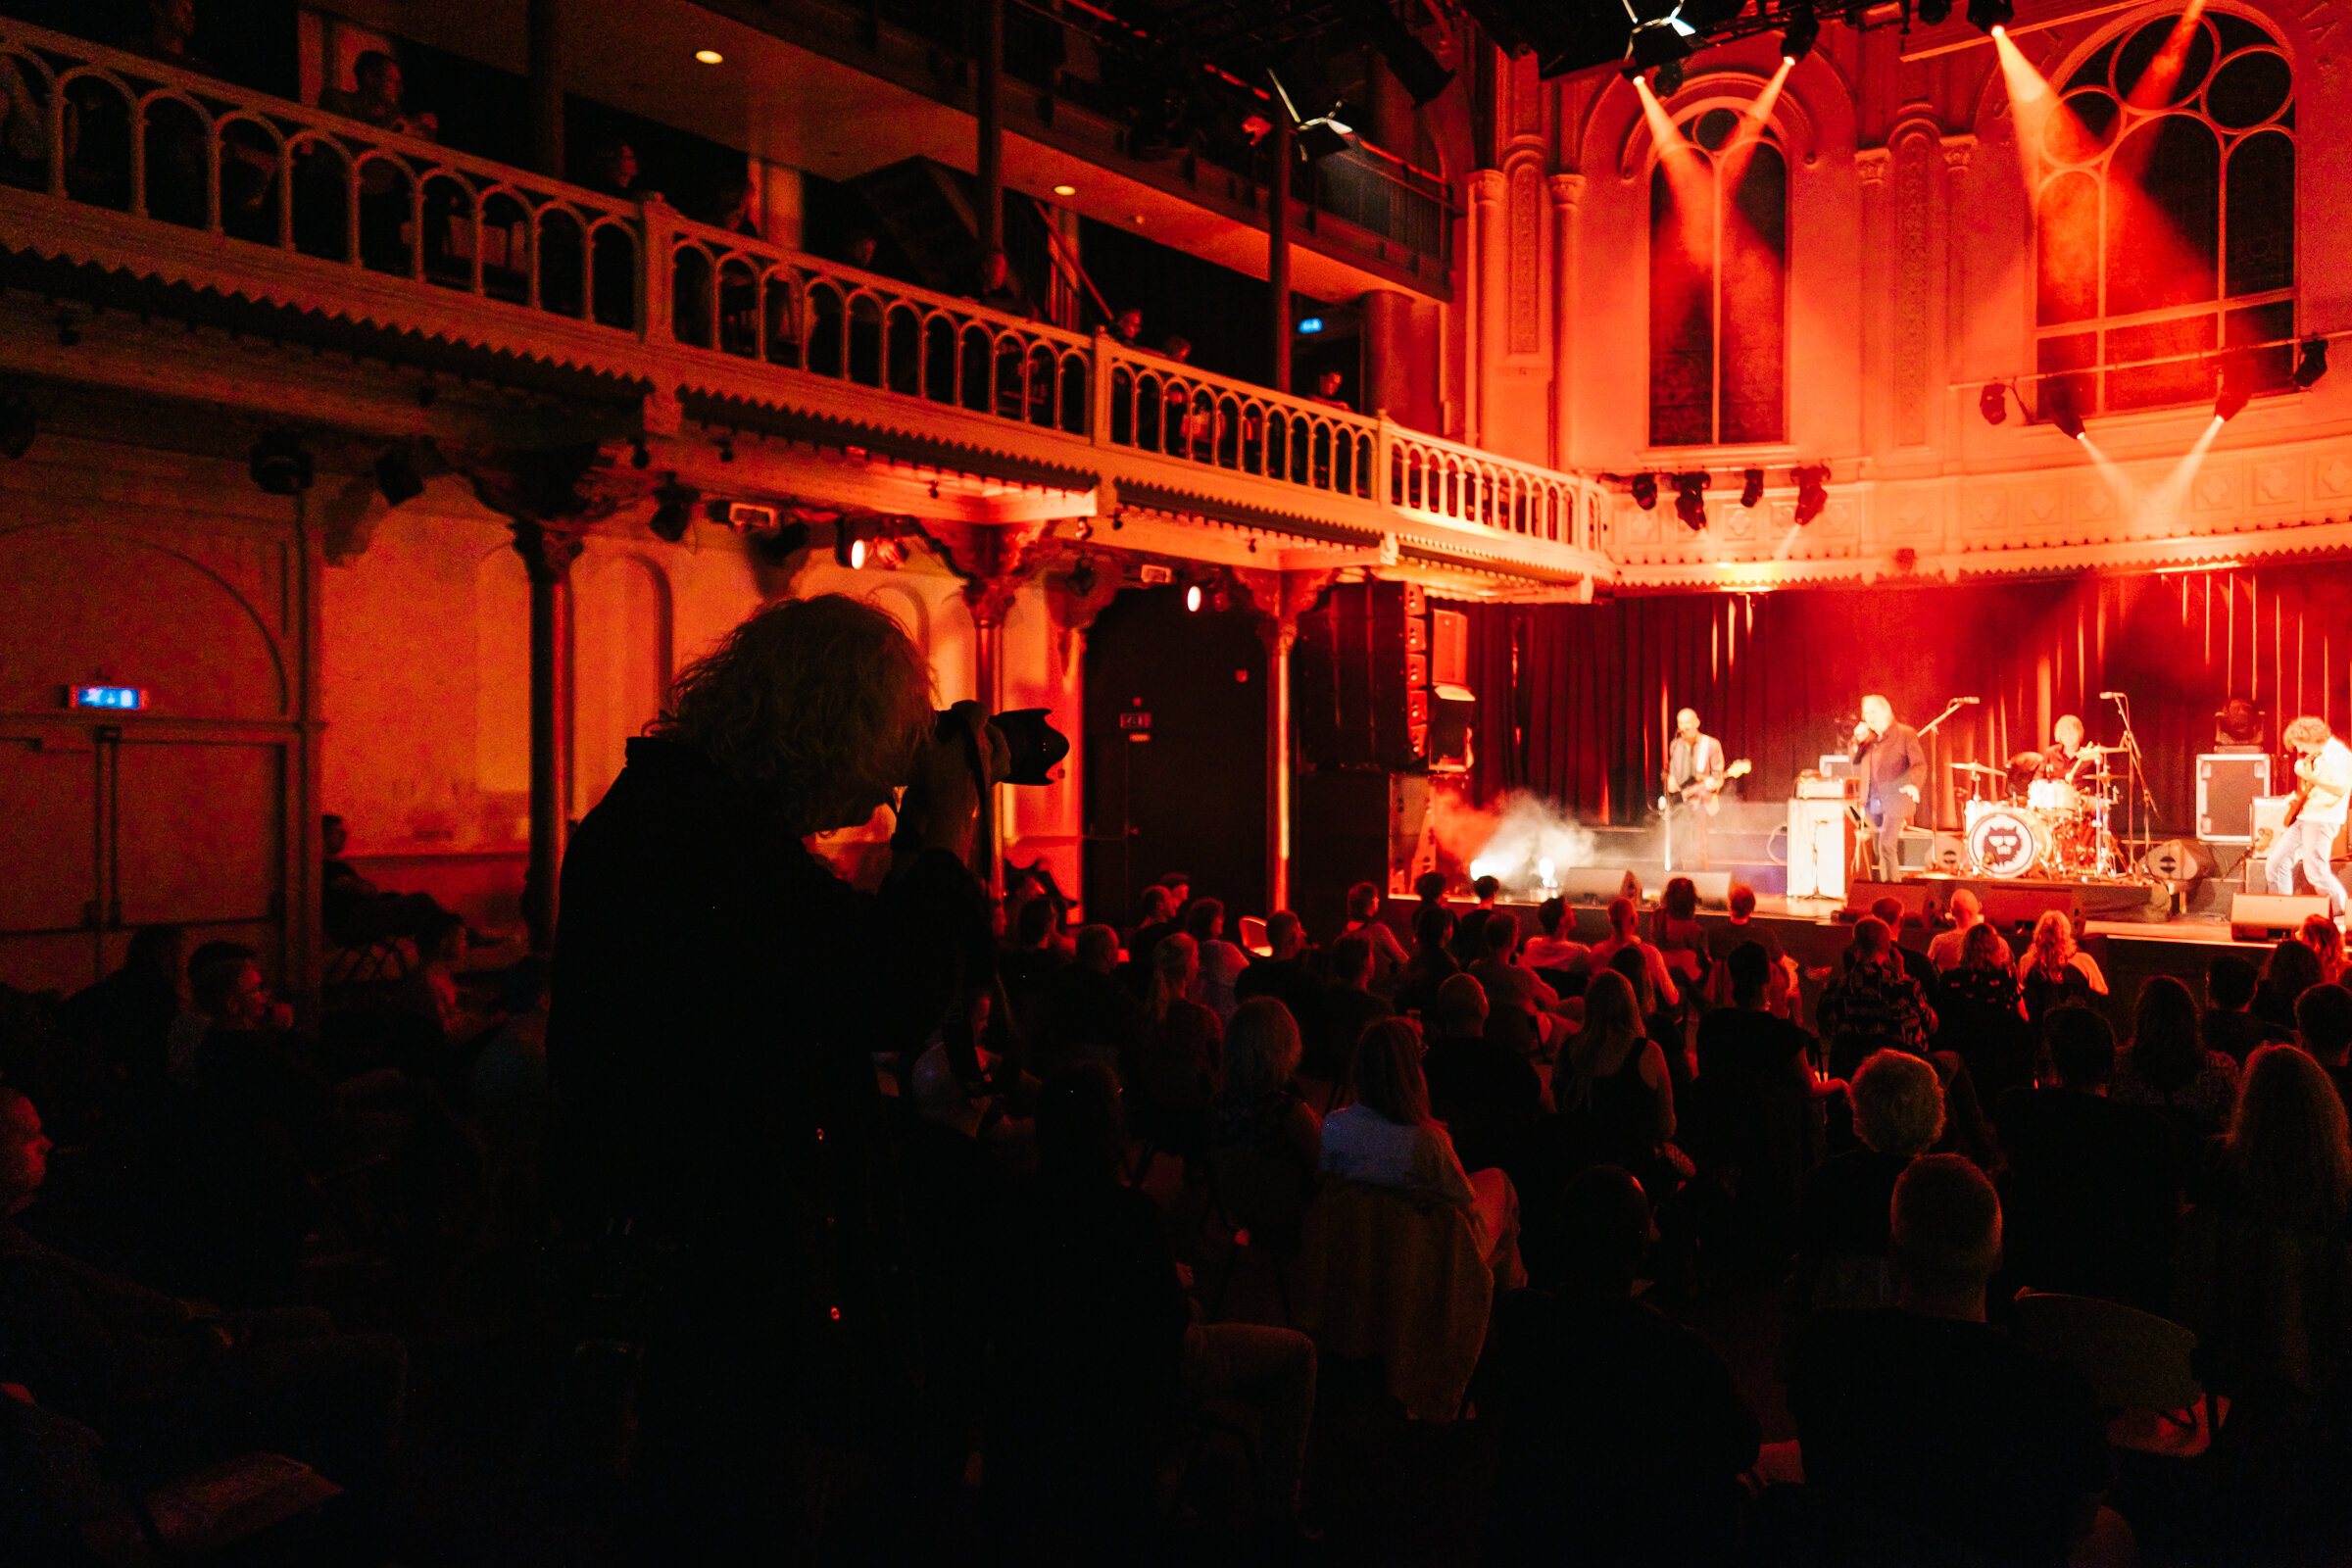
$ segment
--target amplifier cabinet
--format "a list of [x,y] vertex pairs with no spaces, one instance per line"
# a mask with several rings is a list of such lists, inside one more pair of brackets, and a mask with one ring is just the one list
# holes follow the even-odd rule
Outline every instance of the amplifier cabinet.
[[2255,799],[2271,795],[2271,758],[2261,753],[2203,753],[2196,757],[2196,836],[2209,843],[2249,844],[2252,838],[2251,811]]

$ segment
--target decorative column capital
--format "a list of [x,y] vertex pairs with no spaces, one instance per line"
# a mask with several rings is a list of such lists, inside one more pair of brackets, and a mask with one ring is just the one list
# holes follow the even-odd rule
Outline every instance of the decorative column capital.
[[1019,589],[1058,549],[1050,520],[1042,519],[1008,523],[993,523],[925,518],[922,529],[952,572],[962,580],[962,592],[978,628],[1001,627]]
[[1564,172],[1551,174],[1548,178],[1548,185],[1555,207],[1573,213],[1579,205],[1586,183],[1586,177],[1582,172]]
[[1473,203],[1485,205],[1499,205],[1506,199],[1508,182],[1505,173],[1500,169],[1484,169],[1472,172],[1468,178],[1468,192]]
[[1973,134],[1963,133],[1940,137],[1940,144],[1946,169],[1955,174],[1964,172],[1969,169],[1979,138]]
[[1286,657],[1297,641],[1299,616],[1311,609],[1338,574],[1336,570],[1289,571],[1234,567],[1233,576],[1250,596],[1257,632],[1270,657]]
[[1855,169],[1864,186],[1876,186],[1883,183],[1891,167],[1892,155],[1890,148],[1880,147],[1859,150],[1855,155]]

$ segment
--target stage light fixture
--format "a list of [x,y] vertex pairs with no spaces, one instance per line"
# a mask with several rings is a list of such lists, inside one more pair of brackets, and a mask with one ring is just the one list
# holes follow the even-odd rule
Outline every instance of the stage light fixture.
[[1709,476],[1704,470],[1692,470],[1673,474],[1671,482],[1676,493],[1675,510],[1678,518],[1693,531],[1702,531],[1708,526],[1703,496],[1709,484]]
[[2085,425],[2069,393],[2062,387],[2053,391],[2050,398],[2050,420],[2068,438],[2080,441],[2085,436]]
[[837,564],[847,569],[856,570],[862,569],[868,561],[869,547],[863,529],[846,517],[836,524],[833,551]]
[[877,536],[872,543],[870,551],[870,564],[880,570],[897,570],[906,560],[906,547],[894,535],[885,533]]
[[1791,470],[1791,478],[1797,488],[1797,497],[1792,519],[1799,524],[1808,524],[1822,514],[1827,504],[1826,484],[1830,474],[1830,466],[1825,463],[1796,467]]
[[1653,93],[1662,99],[1670,98],[1681,91],[1685,81],[1685,62],[1677,60],[1669,62],[1656,71],[1653,80]]
[[1760,504],[1765,487],[1765,470],[1761,467],[1750,467],[1744,470],[1740,505],[1744,509],[1752,510]]
[[673,470],[654,492],[657,505],[647,526],[656,536],[667,542],[675,543],[683,537],[691,520],[694,508],[700,500],[699,491],[679,483]]
[[266,493],[284,496],[296,495],[311,488],[315,474],[315,459],[294,431],[279,430],[264,434],[249,451],[249,473],[256,485]]
[[1681,17],[1681,9],[1679,5],[1674,11],[1663,17],[1642,22],[1632,29],[1628,47],[1628,57],[1640,71],[1653,70],[1683,59],[1693,53],[1696,46],[1696,30]]
[[2243,384],[2243,380],[2235,381],[2224,374],[2215,402],[2215,416],[2217,420],[2226,422],[2233,418],[2244,410],[2251,397],[2251,388]]
[[2292,376],[2293,382],[2298,388],[2308,389],[2328,373],[2328,340],[2316,335],[2305,340],[2300,347],[2300,359]]
[[1077,188],[1073,185],[1064,183],[1052,186],[1052,193],[1058,197],[1067,197],[1077,195]]
[[1980,413],[1988,424],[1999,425],[2005,421],[2007,409],[2006,405],[2007,389],[2000,383],[1989,383],[1983,388],[1980,395]]
[[1819,38],[1820,23],[1810,7],[1788,14],[1788,20],[1782,39],[1782,54],[1785,61],[1791,64],[1802,62],[1811,53]]
[[395,508],[422,493],[425,482],[417,472],[405,444],[397,444],[384,452],[373,465],[373,473],[377,487],[389,507]]
[[1654,509],[1658,496],[1657,476],[1649,471],[1633,475],[1629,483],[1629,490],[1633,499],[1642,510],[1648,511]]
[[1185,603],[1188,612],[1197,613],[1202,607],[1202,590],[1198,582],[1188,585],[1185,595]]
[[1949,18],[1953,7],[1953,0],[1918,0],[1917,15],[1921,23],[1926,25],[1939,25]]
[[2015,9],[2013,0],[1968,0],[1966,15],[1970,24],[1989,35],[2002,33],[2013,19]]

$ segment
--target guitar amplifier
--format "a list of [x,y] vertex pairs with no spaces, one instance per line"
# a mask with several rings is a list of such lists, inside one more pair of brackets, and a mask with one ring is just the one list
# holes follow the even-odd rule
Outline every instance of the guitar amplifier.
[[1798,774],[1794,795],[1799,800],[1818,800],[1858,801],[1862,799],[1862,779],[1858,776],[1825,776],[1811,770]]
[[2271,758],[2262,753],[2209,753],[2196,757],[2196,836],[2210,843],[2250,844],[2249,811],[2256,799],[2271,795]]

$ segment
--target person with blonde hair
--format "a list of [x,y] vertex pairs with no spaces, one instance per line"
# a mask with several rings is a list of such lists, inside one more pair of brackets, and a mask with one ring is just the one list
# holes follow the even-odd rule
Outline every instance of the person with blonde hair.
[[2078,947],[2071,917],[2065,909],[2045,909],[2037,919],[2026,952],[2017,958],[2016,969],[2028,1016],[2037,1027],[2048,1010],[2063,1004],[2087,1002],[2090,996],[2107,996],[2109,987],[2095,959]]
[[1595,974],[1587,992],[1584,1023],[1565,1054],[1566,1086],[1555,1085],[1554,1096],[1562,1110],[1588,1118],[1597,1159],[1624,1165],[1661,1197],[1672,1188],[1663,1156],[1676,1128],[1674,1084],[1663,1048],[1650,1038],[1633,983],[1613,967]]
[[2297,933],[2299,940],[2312,949],[2319,961],[2323,984],[2341,984],[2346,968],[2346,946],[2342,928],[2333,920],[2316,913],[2305,917]]
[[1327,1176],[1430,1196],[1470,1212],[1490,1265],[1516,1267],[1517,1197],[1500,1169],[1466,1172],[1445,1125],[1435,1118],[1422,1069],[1423,1044],[1419,1028],[1409,1020],[1392,1017],[1369,1026],[1358,1044],[1349,1071],[1348,1103],[1322,1121],[1322,1169]]
[[[791,1495],[779,1519],[772,1477],[801,1464],[845,1477],[882,1474],[901,1441],[873,1412],[916,1407],[915,1369],[893,1336],[927,1311],[872,1222],[904,1200],[873,1062],[912,1063],[944,1028],[971,1077],[976,994],[994,972],[987,894],[969,868],[984,788],[1007,770],[1004,741],[972,703],[936,717],[926,658],[889,613],[862,601],[832,595],[773,603],[742,622],[679,675],[659,717],[627,746],[625,768],[568,839],[545,1046],[560,1111],[550,1160],[561,1206],[590,1235],[620,1224],[659,1269],[637,1411],[644,1517],[682,1560],[722,1560],[763,1534],[831,1543],[882,1502],[857,1486]],[[895,803],[893,864],[876,893],[841,880],[803,841],[820,831],[857,826]]]
[[2281,738],[2297,752],[2295,804],[2290,809],[2292,820],[2274,837],[2268,862],[2268,885],[2272,895],[2291,895],[2295,870],[2300,866],[2315,893],[2328,897],[2330,916],[2340,922],[2346,914],[2346,891],[2329,866],[2331,845],[2352,810],[2352,753],[2322,718],[2304,714],[2285,727]]

